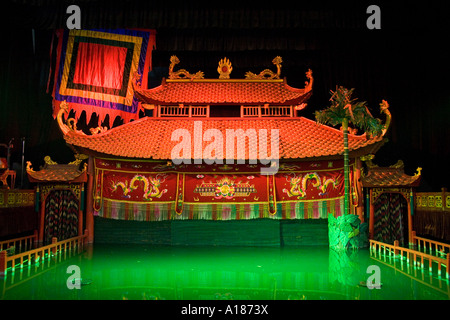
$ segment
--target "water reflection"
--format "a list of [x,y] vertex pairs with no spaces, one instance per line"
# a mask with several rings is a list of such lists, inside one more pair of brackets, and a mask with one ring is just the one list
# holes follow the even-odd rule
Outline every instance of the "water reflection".
[[[122,300],[261,300],[282,300],[403,299],[449,299],[448,279],[431,285],[404,270],[399,270],[387,261],[381,261],[371,258],[368,250],[338,252],[325,247],[281,248],[189,247],[104,246],[95,245],[81,255],[62,260],[48,268],[43,268],[41,272],[29,272],[27,267],[22,271],[8,274],[0,283],[3,287],[2,299],[17,299]],[[68,290],[66,283],[68,278],[67,267],[74,264],[80,266],[81,278],[90,280],[79,289]],[[359,284],[366,282],[369,275],[366,271],[369,265],[379,265],[383,285],[382,289],[370,289]]]

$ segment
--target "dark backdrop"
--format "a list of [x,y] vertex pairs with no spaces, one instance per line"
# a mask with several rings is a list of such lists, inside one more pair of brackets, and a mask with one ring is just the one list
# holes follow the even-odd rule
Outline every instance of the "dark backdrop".
[[[419,166],[423,168],[422,190],[438,190],[449,185],[450,109],[448,33],[450,29],[447,17],[449,7],[439,3],[373,2],[381,7],[381,30],[369,30],[366,26],[368,1],[326,2],[322,1],[261,3],[237,1],[186,2],[160,1],[39,1],[23,0],[9,2],[3,11],[2,48],[0,83],[0,143],[6,143],[13,138],[15,142],[12,157],[16,169],[20,170],[22,158],[22,137],[25,142],[24,161],[31,161],[36,169],[42,164],[45,155],[50,155],[55,161],[64,163],[73,160],[73,154],[65,144],[56,122],[52,117],[51,97],[46,91],[49,71],[52,30],[66,27],[66,7],[75,2],[81,7],[82,28],[115,28],[132,27],[157,29],[156,48],[153,52],[153,69],[150,75],[150,86],[158,85],[168,70],[170,56],[176,54],[181,61],[177,68],[184,68],[192,72],[204,71],[206,77],[217,78],[217,63],[223,57],[229,58],[233,65],[232,78],[243,78],[246,71],[257,73],[266,68],[275,69],[271,61],[277,54],[283,58],[282,75],[292,87],[304,87],[306,69],[312,68],[314,77],[314,93],[302,115],[313,119],[314,111],[329,106],[329,92],[339,85],[355,89],[355,97],[367,101],[373,114],[384,121],[384,115],[379,115],[379,104],[383,98],[389,101],[393,119],[387,137],[389,141],[376,155],[375,164],[390,165],[401,159],[405,162],[406,172],[412,175]],[[6,150],[0,147],[0,156],[5,156]],[[20,187],[21,179],[20,173],[17,180]],[[92,123],[98,125],[95,116]]]

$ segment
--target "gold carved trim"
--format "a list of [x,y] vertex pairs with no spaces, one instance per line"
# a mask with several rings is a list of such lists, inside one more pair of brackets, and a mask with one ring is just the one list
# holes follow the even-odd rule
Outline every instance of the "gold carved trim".
[[93,135],[106,132],[107,130],[108,132],[108,128],[105,126],[106,127],[99,126],[95,128],[90,128],[90,133]]
[[406,201],[409,201],[410,189],[406,188],[373,188],[372,191],[372,204],[376,203],[375,202],[381,194],[386,193],[398,193],[402,195]]
[[41,200],[43,201],[51,191],[58,190],[69,190],[75,194],[78,200],[82,199],[81,198],[81,184],[75,183],[71,183],[73,184],[43,184],[40,186]]
[[24,207],[29,206],[33,206],[35,202],[35,190],[11,189],[4,189],[0,191],[0,208]]
[[225,82],[242,83],[282,83],[286,81],[283,79],[273,79],[269,80],[259,79],[166,79],[165,81],[168,83],[198,82],[199,83],[221,82],[221,83]]

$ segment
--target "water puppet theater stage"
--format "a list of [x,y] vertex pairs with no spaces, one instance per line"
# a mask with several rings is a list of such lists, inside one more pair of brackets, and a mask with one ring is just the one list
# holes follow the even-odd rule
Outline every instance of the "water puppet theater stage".
[[[147,29],[133,27],[119,28],[52,28],[47,94],[53,108],[48,113],[54,129],[71,160],[47,147],[39,157],[22,152],[22,167],[19,171],[12,143],[2,145],[9,155],[0,159],[0,247],[1,300],[65,299],[70,300],[384,300],[388,299],[449,300],[449,231],[445,218],[450,206],[450,197],[445,188],[438,192],[417,192],[429,176],[431,157],[422,171],[420,161],[396,152],[389,156],[396,160],[388,162],[384,150],[393,139],[398,147],[402,104],[415,100],[410,96],[399,102],[399,93],[391,94],[391,86],[399,76],[369,78],[383,73],[371,65],[356,75],[346,68],[357,54],[345,56],[346,41],[326,41],[322,34],[311,43],[308,33],[294,41],[294,33],[273,35],[289,29],[265,26],[268,39],[256,45],[250,40],[246,49],[233,50],[233,45],[222,43],[223,51],[210,38],[211,48],[192,42],[194,29],[183,29],[175,21],[156,31],[157,21]],[[206,311],[188,303],[171,310],[183,315]],[[362,61],[380,55],[380,51],[360,52]],[[334,86],[334,77],[343,76],[350,87]],[[250,38],[252,28],[243,29],[238,39]],[[357,95],[368,96],[370,103],[354,98],[355,85]],[[269,12],[260,8],[252,23]],[[208,314],[234,309],[206,309]],[[173,35],[182,29],[183,39]],[[212,37],[210,28],[201,34]],[[33,51],[37,39],[33,28]],[[194,23],[209,25],[211,21],[198,21]],[[367,39],[365,48],[375,48]],[[160,48],[155,44],[161,35]]]

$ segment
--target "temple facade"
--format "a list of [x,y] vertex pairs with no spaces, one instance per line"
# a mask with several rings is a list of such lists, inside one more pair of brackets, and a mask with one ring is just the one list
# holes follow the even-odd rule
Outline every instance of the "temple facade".
[[87,163],[82,164],[84,156],[79,154],[76,160],[67,164],[59,164],[54,161],[48,155],[44,159],[45,165],[38,170],[33,170],[31,162],[27,162],[27,167],[26,169],[29,181],[36,184],[36,192],[35,211],[38,212],[38,242],[49,244],[53,237],[63,240],[78,236],[83,234],[84,216],[84,199],[85,185],[87,181]]
[[[134,78],[134,94],[147,116],[111,129],[100,127],[91,130],[91,134],[87,134],[76,128],[74,119],[63,119],[70,109],[70,104],[62,101],[57,119],[66,142],[76,153],[89,156],[86,211],[86,227],[93,242],[94,217],[118,220],[141,221],[211,220],[219,221],[267,219],[278,220],[326,220],[329,214],[342,215],[344,202],[343,134],[340,130],[300,116],[313,91],[313,71],[307,70],[305,88],[292,88],[281,76],[281,57],[273,59],[276,71],[264,70],[259,73],[247,72],[244,79],[232,79],[232,63],[226,57],[218,63],[218,78],[205,78],[203,72],[191,73],[184,69],[174,70],[179,61],[177,57],[172,56],[169,75],[159,86],[149,89],[140,86],[139,75]],[[361,181],[362,157],[374,154],[385,142],[384,136],[370,137],[365,134],[349,134],[350,174],[350,210],[364,221],[364,202]]]
[[413,222],[414,208],[414,197],[415,189],[420,185],[422,168],[417,168],[417,172],[412,176],[405,174],[404,169],[404,163],[400,160],[395,164],[388,167],[380,167],[372,162],[373,155],[362,158],[366,163],[367,170],[363,174],[361,178],[362,185],[365,190],[366,202],[366,214],[369,218],[369,233],[374,240],[380,241],[386,243],[392,243],[397,239],[400,245],[405,246],[412,243]]

